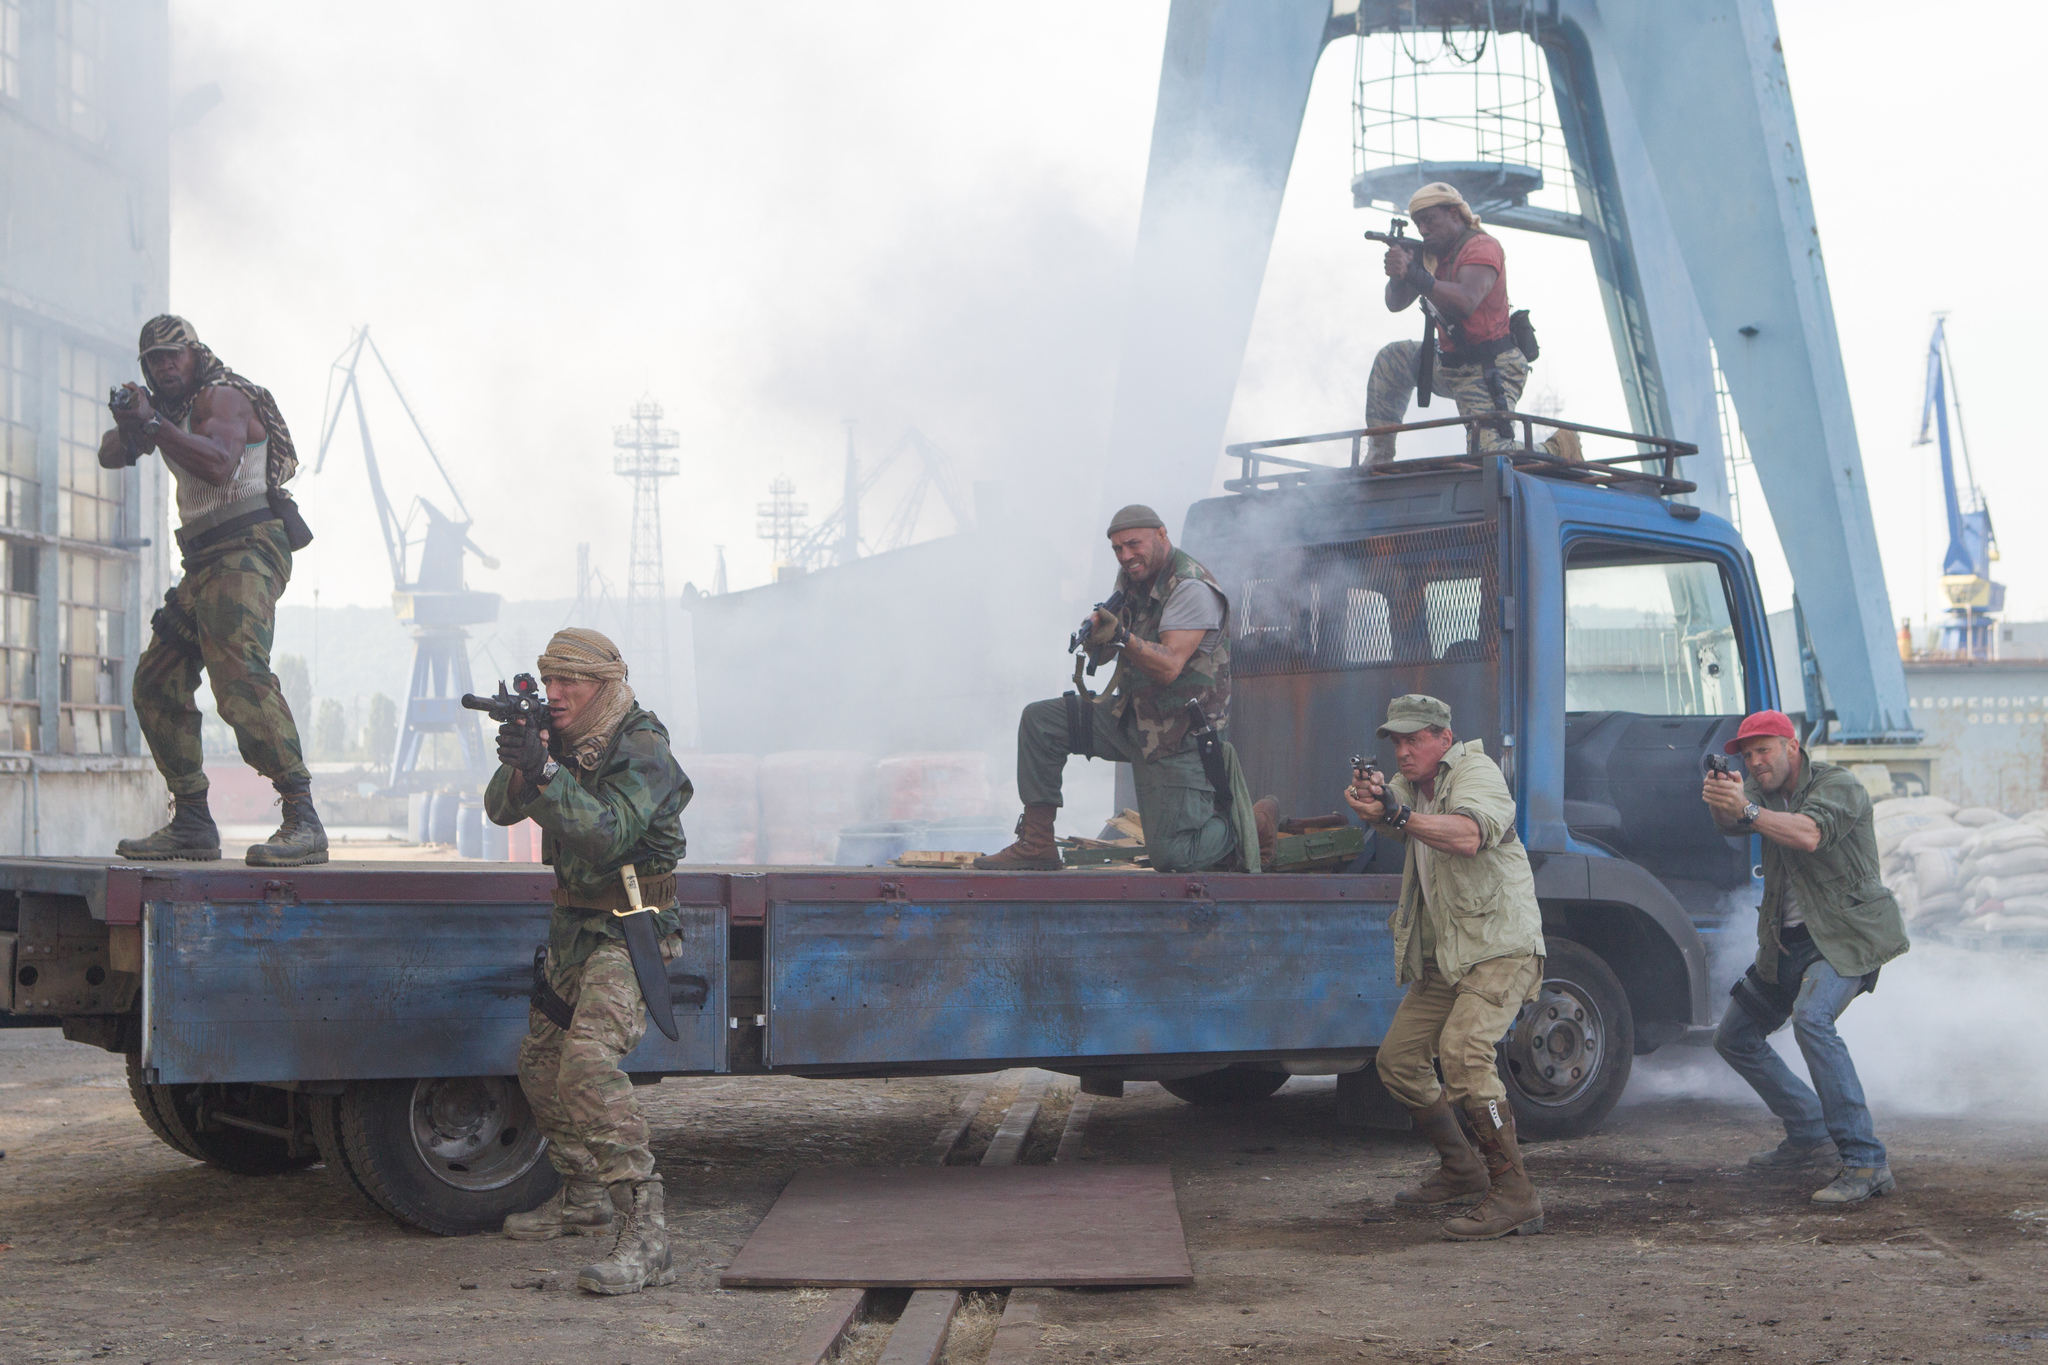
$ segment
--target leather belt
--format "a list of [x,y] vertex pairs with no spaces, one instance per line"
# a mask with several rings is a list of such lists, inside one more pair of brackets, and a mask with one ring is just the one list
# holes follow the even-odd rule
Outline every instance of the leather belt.
[[[583,910],[593,913],[623,911],[632,909],[622,885],[614,881],[601,893],[571,894],[558,885],[553,890],[553,903],[557,908]],[[672,873],[640,879],[643,906],[659,912],[675,903],[676,895],[676,875]]]
[[187,558],[204,549],[250,527],[279,518],[278,514],[266,504],[261,508],[213,525],[196,534],[189,536],[184,528],[178,529],[177,538],[182,554]]
[[1443,368],[1468,368],[1482,366],[1494,361],[1504,351],[1515,348],[1516,344],[1511,335],[1490,341],[1469,344],[1457,352],[1439,351],[1438,365]]

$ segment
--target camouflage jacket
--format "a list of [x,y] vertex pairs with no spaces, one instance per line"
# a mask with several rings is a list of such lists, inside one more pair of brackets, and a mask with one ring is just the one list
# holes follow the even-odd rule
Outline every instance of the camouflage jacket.
[[[693,795],[692,784],[673,757],[666,729],[652,713],[632,706],[595,766],[587,770],[565,763],[550,781],[518,803],[510,795],[511,768],[500,766],[485,793],[485,811],[496,824],[511,825],[529,817],[542,829],[542,860],[554,867],[557,886],[572,900],[582,896],[597,902],[619,886],[619,869],[630,862],[643,882],[673,871],[687,852],[679,816]],[[605,941],[624,938],[610,911],[582,909],[557,906],[550,920],[550,946],[558,966],[577,966]],[[657,914],[657,936],[676,933],[680,920],[672,902]]]
[[1208,571],[1183,550],[1175,549],[1171,561],[1143,593],[1134,591],[1126,575],[1119,574],[1115,590],[1126,598],[1120,614],[1131,634],[1152,644],[1160,641],[1159,623],[1172,592],[1183,580],[1194,579],[1209,584],[1224,602],[1224,616],[1213,646],[1196,650],[1172,683],[1160,684],[1120,658],[1108,692],[1112,715],[1135,726],[1143,758],[1150,760],[1179,753],[1186,745],[1190,726],[1184,710],[1187,700],[1198,700],[1218,732],[1225,727],[1230,693],[1229,601]]

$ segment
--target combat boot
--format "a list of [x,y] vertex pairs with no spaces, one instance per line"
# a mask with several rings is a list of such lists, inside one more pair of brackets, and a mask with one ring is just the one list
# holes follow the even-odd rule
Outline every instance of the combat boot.
[[219,831],[209,811],[207,793],[201,792],[195,795],[174,798],[172,820],[165,826],[144,838],[119,840],[116,852],[117,858],[141,861],[186,860],[218,860],[221,855]]
[[580,1270],[577,1276],[577,1287],[596,1294],[617,1295],[638,1292],[644,1287],[666,1285],[675,1281],[663,1208],[663,1185],[659,1178],[642,1181],[622,1181],[610,1187],[611,1201],[617,1212],[617,1238],[609,1256]]
[[1543,1209],[1535,1188],[1526,1173],[1516,1136],[1513,1112],[1507,1100],[1467,1102],[1467,1112],[1477,1134],[1491,1182],[1491,1191],[1470,1215],[1451,1219],[1443,1225],[1448,1238],[1463,1241],[1491,1240],[1513,1234],[1534,1234],[1543,1231]]
[[286,867],[319,864],[328,862],[328,839],[314,807],[308,782],[305,786],[291,789],[278,787],[282,809],[282,821],[278,830],[264,843],[252,846],[246,852],[247,865],[263,867]]
[[1412,1206],[1435,1206],[1488,1193],[1491,1187],[1487,1165],[1467,1141],[1455,1110],[1441,1092],[1437,1100],[1425,1108],[1411,1110],[1417,1130],[1433,1144],[1441,1159],[1440,1167],[1417,1188],[1398,1191],[1393,1198],[1397,1204]]
[[1032,804],[1025,807],[1017,826],[1018,839],[1011,845],[994,854],[978,857],[972,865],[974,869],[996,871],[1059,870],[1062,866],[1055,835],[1054,826],[1058,808],[1047,804]]
[[1275,796],[1265,796],[1256,801],[1252,806],[1262,871],[1272,871],[1276,854],[1279,829],[1278,814],[1279,802]]
[[508,1215],[501,1231],[509,1239],[542,1241],[564,1236],[596,1236],[610,1230],[612,1222],[612,1205],[607,1187],[600,1182],[581,1179],[566,1179],[554,1195],[537,1208]]
[[1896,1189],[1896,1182],[1887,1164],[1875,1167],[1845,1167],[1831,1183],[1811,1195],[1811,1202],[1824,1205],[1841,1206],[1860,1203],[1872,1197],[1889,1194]]
[[1832,1138],[1824,1138],[1812,1143],[1802,1143],[1788,1137],[1776,1146],[1751,1154],[1746,1163],[1749,1167],[1763,1169],[1793,1169],[1806,1167],[1835,1157],[1837,1153]]

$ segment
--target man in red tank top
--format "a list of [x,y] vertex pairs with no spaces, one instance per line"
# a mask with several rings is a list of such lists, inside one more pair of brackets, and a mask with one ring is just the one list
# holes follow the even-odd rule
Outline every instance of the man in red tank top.
[[[1526,382],[1530,363],[1512,338],[1504,251],[1499,240],[1485,232],[1457,188],[1439,181],[1422,187],[1409,201],[1409,216],[1421,235],[1420,252],[1392,246],[1385,254],[1385,303],[1390,312],[1401,312],[1425,296],[1448,324],[1437,339],[1439,353],[1432,390],[1452,398],[1461,414],[1514,409]],[[1421,342],[1406,340],[1390,343],[1379,352],[1368,380],[1366,425],[1376,427],[1404,422],[1415,387]],[[1517,439],[1494,424],[1480,428],[1482,450],[1517,446]],[[1369,437],[1370,464],[1383,464],[1394,459],[1394,436]],[[1551,453],[1577,459],[1576,440],[1560,441],[1569,434],[1560,432],[1544,443]]]

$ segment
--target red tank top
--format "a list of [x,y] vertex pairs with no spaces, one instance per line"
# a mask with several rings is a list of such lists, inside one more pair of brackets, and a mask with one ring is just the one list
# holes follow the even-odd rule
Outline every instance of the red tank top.
[[1482,231],[1472,232],[1449,261],[1440,261],[1434,273],[1439,280],[1453,280],[1459,268],[1468,265],[1486,266],[1497,272],[1493,288],[1458,328],[1465,346],[1494,341],[1509,336],[1509,310],[1503,247],[1498,240]]

